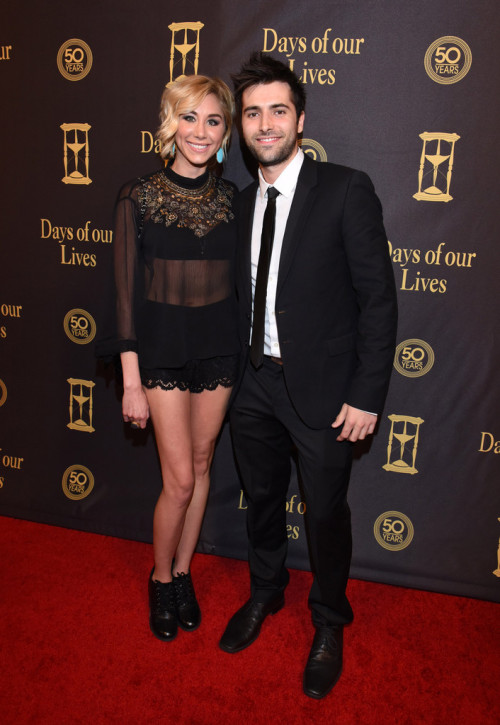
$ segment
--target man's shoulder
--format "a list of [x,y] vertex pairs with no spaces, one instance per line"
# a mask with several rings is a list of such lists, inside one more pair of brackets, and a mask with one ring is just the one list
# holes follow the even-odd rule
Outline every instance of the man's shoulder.
[[374,190],[373,184],[369,176],[366,172],[344,165],[328,162],[319,162],[306,156],[299,180],[300,182],[301,178],[305,186],[315,187],[325,191],[334,187],[338,190],[344,189],[346,194],[349,189],[358,188],[363,188],[370,192]]
[[304,161],[303,169],[305,170],[313,168],[320,177],[329,177],[337,179],[348,179],[355,175],[360,174],[366,176],[365,172],[359,170],[348,166],[331,162],[327,162],[317,161],[306,154]]
[[313,160],[317,167],[325,173],[330,173],[338,175],[344,175],[349,176],[353,174],[358,172],[358,170],[348,166],[327,161],[323,162],[315,161]]
[[[310,156],[306,154],[299,175],[299,181],[301,180],[307,185],[341,183],[348,184],[354,179],[364,180],[371,184],[370,178],[366,172],[344,165],[331,162],[321,162],[314,159]],[[243,203],[254,198],[259,186],[258,181],[254,180],[240,192],[240,198]]]

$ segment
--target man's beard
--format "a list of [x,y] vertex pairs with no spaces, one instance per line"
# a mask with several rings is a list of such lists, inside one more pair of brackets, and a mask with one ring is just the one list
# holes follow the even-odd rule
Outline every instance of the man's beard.
[[268,167],[278,165],[286,161],[291,157],[296,146],[297,137],[291,139],[282,147],[276,150],[276,154],[273,156],[259,155],[260,149],[256,149],[253,145],[248,147],[252,154],[263,167]]

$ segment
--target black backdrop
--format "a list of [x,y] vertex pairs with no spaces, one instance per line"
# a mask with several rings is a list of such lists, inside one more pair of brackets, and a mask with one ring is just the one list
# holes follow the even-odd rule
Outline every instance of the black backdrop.
[[[361,168],[370,174],[382,201],[399,294],[401,321],[391,389],[376,438],[357,449],[350,494],[355,540],[352,576],[496,600],[500,599],[500,503],[499,490],[500,434],[497,339],[499,246],[497,226],[499,97],[498,12],[495,0],[429,2],[321,0],[313,4],[287,0],[235,4],[230,0],[192,0],[187,6],[162,0],[41,4],[28,0],[3,9],[0,36],[2,218],[0,261],[0,513],[90,531],[150,541],[152,510],[161,485],[152,432],[133,432],[121,423],[119,391],[113,379],[94,362],[94,340],[109,304],[112,260],[111,210],[120,184],[160,166],[152,140],[157,125],[159,100],[164,85],[184,71],[228,77],[253,50],[267,50],[293,65],[307,86],[308,102],[303,148],[315,157]],[[244,505],[225,426],[214,462],[211,494],[200,543],[201,551],[245,558]],[[289,565],[308,568],[302,505],[294,478],[289,492]],[[235,134],[224,173],[241,187],[251,179]]]

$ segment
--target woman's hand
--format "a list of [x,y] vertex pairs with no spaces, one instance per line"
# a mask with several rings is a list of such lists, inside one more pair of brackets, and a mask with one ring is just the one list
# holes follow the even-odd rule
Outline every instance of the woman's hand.
[[125,388],[122,401],[122,412],[124,421],[137,424],[135,427],[145,428],[149,415],[149,406],[146,396],[142,387],[138,388],[126,389]]
[[137,353],[130,351],[121,353],[121,362],[123,374],[124,393],[122,400],[122,412],[124,421],[129,422],[135,427],[145,428],[149,415],[149,407],[146,395],[142,386]]

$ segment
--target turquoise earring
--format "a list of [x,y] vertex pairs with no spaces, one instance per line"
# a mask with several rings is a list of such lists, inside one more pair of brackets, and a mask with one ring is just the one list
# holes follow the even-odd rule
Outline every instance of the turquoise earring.
[[224,151],[222,147],[220,147],[216,154],[216,159],[219,164],[222,164],[224,160]]
[[173,157],[175,156],[175,142],[173,142],[172,147],[170,152],[170,156]]

